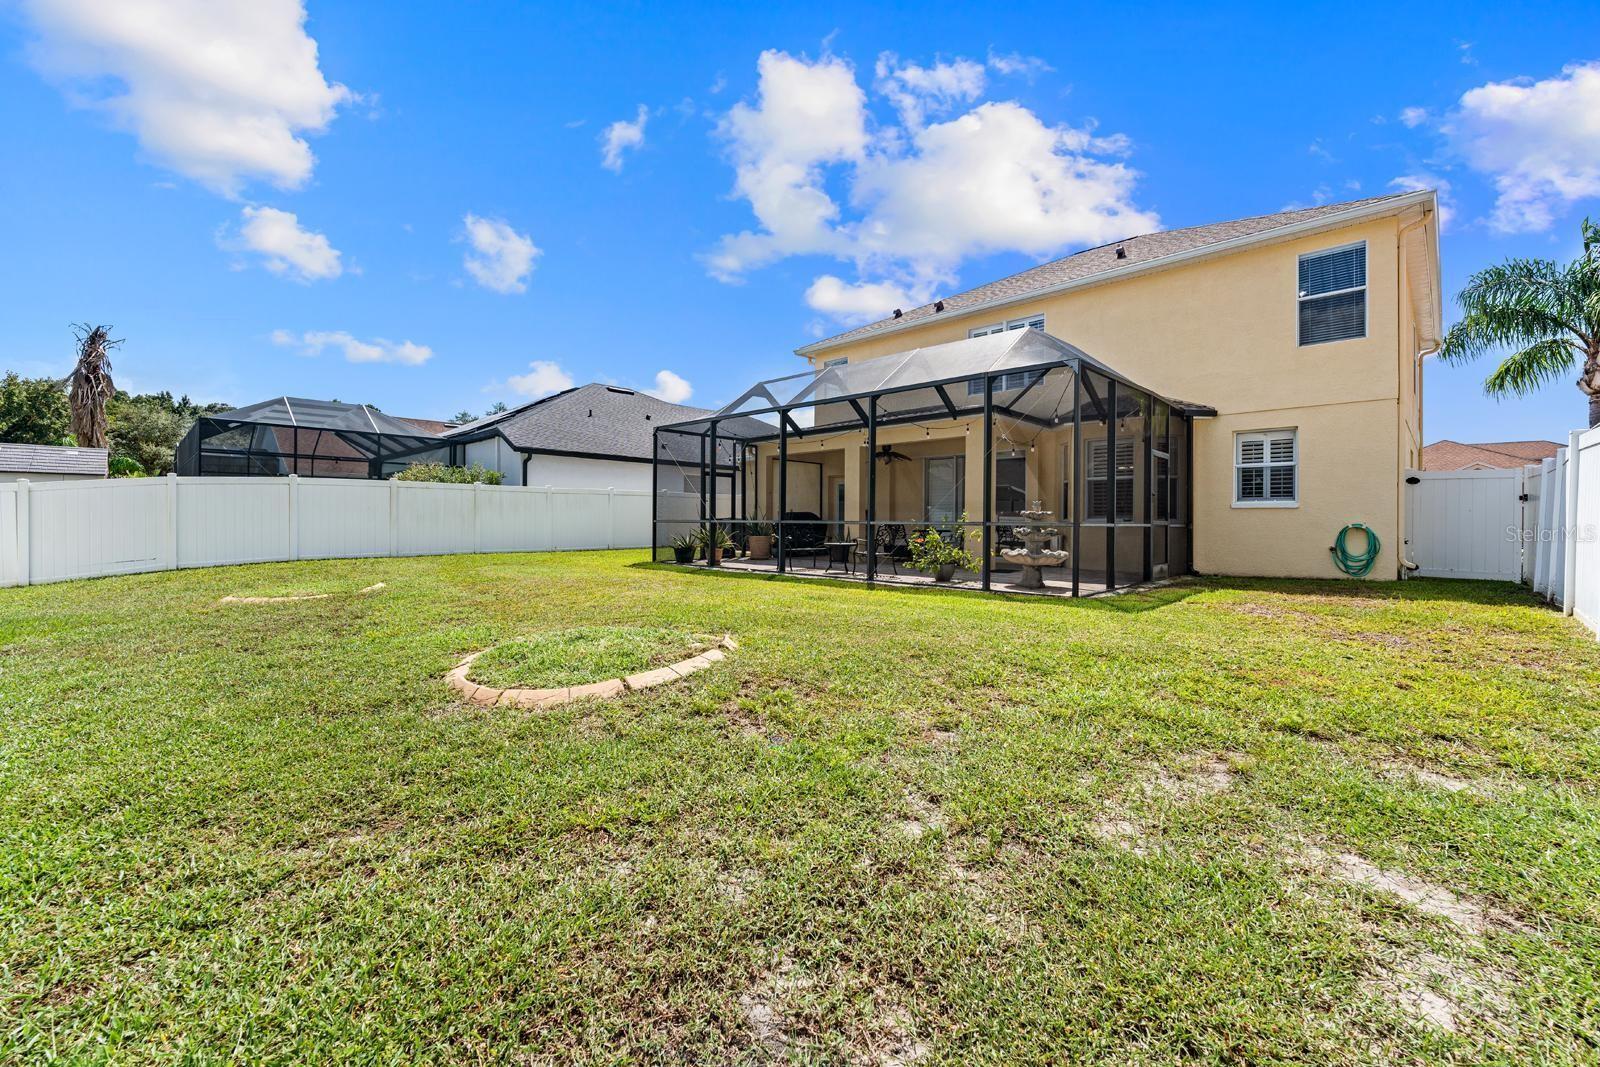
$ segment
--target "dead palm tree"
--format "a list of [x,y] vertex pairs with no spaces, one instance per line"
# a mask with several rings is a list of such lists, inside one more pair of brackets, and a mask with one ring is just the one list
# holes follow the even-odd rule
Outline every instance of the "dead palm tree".
[[83,324],[73,326],[78,343],[77,361],[70,380],[71,429],[80,447],[108,448],[108,423],[106,406],[116,391],[110,373],[109,350],[123,342],[109,338],[109,327]]
[[1582,225],[1584,254],[1565,266],[1545,259],[1512,259],[1474,274],[1458,298],[1466,315],[1447,333],[1439,354],[1451,364],[1467,363],[1490,350],[1515,348],[1485,380],[1485,391],[1492,396],[1523,395],[1570,372],[1575,363],[1582,363],[1577,386],[1589,399],[1589,426],[1600,425],[1600,227],[1587,218]]

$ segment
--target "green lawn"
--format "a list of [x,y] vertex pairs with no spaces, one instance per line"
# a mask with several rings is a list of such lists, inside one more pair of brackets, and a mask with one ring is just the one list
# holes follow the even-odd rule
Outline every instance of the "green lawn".
[[[0,592],[0,1061],[641,1061],[983,1062],[1595,1062],[1600,1047],[1600,648],[1580,628],[1507,585],[1414,581],[1403,585],[1200,581],[1140,595],[1070,602],[712,574],[638,563],[640,552],[325,562],[155,574]],[[736,635],[742,647],[708,670],[654,689],[543,712],[469,707],[453,699],[441,677],[468,651],[579,625]],[[218,604],[222,595],[292,595],[305,589],[334,595],[295,603]]]

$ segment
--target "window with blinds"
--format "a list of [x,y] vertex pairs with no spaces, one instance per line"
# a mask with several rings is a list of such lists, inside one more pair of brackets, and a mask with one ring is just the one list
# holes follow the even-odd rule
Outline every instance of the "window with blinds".
[[1264,431],[1236,434],[1236,506],[1293,506],[1298,502],[1297,465],[1297,436],[1295,430]]
[[1300,256],[1298,264],[1298,343],[1302,346],[1366,337],[1366,247],[1365,242]]
[[[1107,505],[1111,488],[1107,482],[1107,444],[1104,439],[1087,441],[1086,454],[1087,465],[1086,482],[1086,519],[1099,521],[1110,521]],[[1131,438],[1120,438],[1116,444],[1116,468],[1114,480],[1115,504],[1115,521],[1131,521],[1133,517],[1134,489],[1134,461],[1135,441]]]

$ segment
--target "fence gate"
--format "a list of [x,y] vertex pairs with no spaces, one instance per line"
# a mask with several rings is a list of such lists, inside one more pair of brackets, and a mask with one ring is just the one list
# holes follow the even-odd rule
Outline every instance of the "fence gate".
[[1526,488],[1523,469],[1501,469],[1495,470],[1405,471],[1407,547],[1409,558],[1418,565],[1417,576],[1517,581],[1523,578],[1523,549],[1528,522],[1524,518]]

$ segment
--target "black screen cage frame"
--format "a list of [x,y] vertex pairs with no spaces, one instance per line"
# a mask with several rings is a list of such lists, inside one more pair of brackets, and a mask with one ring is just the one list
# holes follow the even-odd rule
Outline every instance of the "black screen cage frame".
[[[790,571],[789,528],[860,528],[867,546],[876,546],[881,528],[906,526],[906,517],[878,515],[878,431],[895,427],[953,425],[969,419],[966,432],[982,426],[982,517],[926,524],[980,541],[978,582],[984,591],[992,589],[998,538],[1020,525],[1016,517],[996,516],[996,460],[1015,453],[996,446],[996,425],[1071,431],[1074,492],[1069,516],[1064,486],[1062,515],[1049,524],[1068,531],[1071,597],[1147,583],[1157,576],[1157,547],[1164,567],[1173,562],[1171,532],[1180,530],[1181,554],[1175,573],[1192,573],[1193,422],[1217,415],[1210,406],[1170,399],[1143,387],[1067,342],[1032,329],[979,351],[976,338],[847,365],[859,368],[885,360],[899,368],[852,376],[844,364],[757,383],[712,415],[656,428],[652,460],[652,561],[661,561],[664,535],[687,524],[712,541],[723,528],[739,543],[757,524],[773,533],[776,571]],[[791,519],[788,470],[791,442],[860,435],[868,455],[859,515]],[[760,493],[760,464],[751,464],[763,445],[776,447],[776,500],[769,517],[751,516],[751,500]],[[662,514],[664,471],[685,472],[683,495],[694,496],[692,516]],[[1070,376],[1071,414],[1061,415],[1063,396],[1041,411],[1037,391],[1062,370]],[[1118,427],[1132,416],[1140,425],[1129,452],[1143,479],[1119,466]],[[1143,516],[1130,505],[1128,519],[1122,513],[1118,480],[1146,486]],[[1084,447],[1104,440],[1104,472],[1096,479],[1088,475]],[[867,582],[879,579],[880,554],[870,548],[860,555]],[[1095,562],[1085,568],[1085,550],[1104,536],[1103,572]],[[1100,412],[1094,425],[1104,436],[1085,436],[1085,412]],[[1102,502],[1103,516],[1085,516],[1089,496]],[[1158,410],[1163,420],[1162,449],[1154,448]],[[884,384],[851,389],[864,377],[879,377]],[[918,376],[917,357],[928,367],[947,371]],[[987,369],[973,374],[971,360],[988,361]],[[716,566],[714,556],[705,552],[705,565]],[[1156,466],[1164,458],[1167,468],[1157,477]]]

